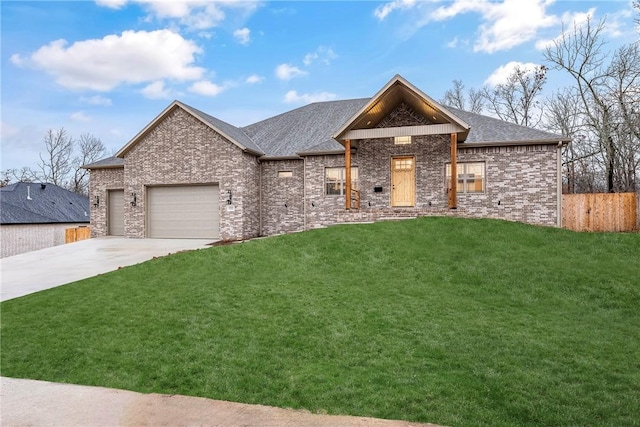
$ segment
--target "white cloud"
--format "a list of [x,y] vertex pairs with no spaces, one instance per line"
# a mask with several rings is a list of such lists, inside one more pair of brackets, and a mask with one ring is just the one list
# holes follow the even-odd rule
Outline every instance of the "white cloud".
[[[154,19],[175,21],[177,24],[185,26],[193,30],[199,30],[211,28],[218,26],[226,17],[226,12],[231,11],[236,11],[245,17],[254,12],[261,3],[258,1],[234,1],[230,0],[224,1],[196,0],[131,0],[131,3],[138,3],[148,12],[147,21],[150,21]],[[129,2],[126,0],[98,0],[97,4],[103,6],[114,8],[120,8]]]
[[222,92],[227,88],[225,86],[221,86],[209,81],[205,80],[201,80],[194,83],[187,89],[191,92],[206,96],[214,97]]
[[298,94],[296,90],[291,90],[286,93],[284,97],[284,103],[303,103],[308,104],[308,103],[328,101],[336,99],[336,94],[331,93],[327,92],[319,92],[311,94]]
[[88,116],[82,111],[77,111],[79,112],[75,112],[70,115],[70,118],[75,121],[88,122],[92,120],[92,118]]
[[12,63],[17,66],[20,67],[26,66],[28,64],[28,60],[22,57],[21,55],[17,54],[12,54],[10,58],[11,63]]
[[254,84],[261,83],[263,80],[264,82],[264,77],[256,74],[253,74],[247,78],[245,82],[249,84]]
[[585,24],[588,20],[593,18],[596,10],[594,7],[585,12],[565,12],[562,17],[562,25],[565,31],[560,33],[555,39],[543,39],[539,40],[535,43],[535,47],[540,50],[543,50],[553,45],[555,42],[560,40],[567,31],[571,32],[574,28],[578,28]]
[[247,45],[249,44],[251,40],[250,35],[250,29],[245,27],[246,28],[239,29],[234,31],[233,34],[234,37],[239,43],[243,45]]
[[0,136],[3,140],[4,139],[11,137],[19,133],[19,129],[13,126],[12,126],[5,122],[0,121]]
[[533,72],[535,68],[539,66],[539,64],[531,63],[532,62],[525,63],[516,61],[512,61],[508,63],[501,66],[495,70],[493,72],[484,82],[487,85],[494,87],[498,85],[506,82],[508,77],[517,67],[521,70],[529,72]]
[[108,98],[98,95],[94,95],[96,96],[86,97],[81,97],[80,99],[81,101],[91,105],[107,106],[111,106],[112,102],[110,98]]
[[379,6],[374,10],[374,15],[381,21],[385,19],[389,14],[395,10],[409,9],[415,6],[416,2],[415,0],[394,0]]
[[170,90],[166,88],[163,81],[159,80],[151,83],[145,87],[140,91],[146,98],[153,99],[166,99],[170,98],[171,94]]
[[335,53],[331,48],[327,48],[323,46],[319,46],[316,51],[306,54],[303,60],[304,66],[309,66],[317,60],[329,66],[330,62],[338,57]]
[[546,9],[556,0],[505,0],[501,2],[496,2],[489,0],[454,0],[453,2],[438,8],[431,13],[431,18],[435,20],[444,20],[452,18],[460,14],[473,12],[481,15],[483,21],[479,28],[479,36],[474,45],[474,51],[492,53],[502,50],[506,50],[530,40],[535,37],[539,29],[555,26],[559,23],[559,18],[554,15],[548,15]]
[[36,68],[42,69],[55,77],[58,84],[71,89],[88,89],[98,91],[108,91],[122,84],[133,84],[151,82],[163,79],[169,79],[179,81],[198,80],[202,75],[205,69],[193,65],[195,61],[195,55],[203,51],[193,42],[185,39],[180,35],[169,30],[159,30],[151,32],[139,31],[125,31],[120,35],[110,35],[103,38],[80,41],[69,45],[67,41],[60,39],[43,46],[26,58],[14,54],[11,59],[15,65],[22,66],[28,64]]
[[127,0],[96,0],[96,4],[100,6],[102,6],[114,9],[119,9],[123,7],[129,1]]
[[281,64],[276,67],[275,73],[278,78],[282,80],[289,80],[295,77],[303,76],[309,73],[305,71],[301,70],[297,67],[286,64]]

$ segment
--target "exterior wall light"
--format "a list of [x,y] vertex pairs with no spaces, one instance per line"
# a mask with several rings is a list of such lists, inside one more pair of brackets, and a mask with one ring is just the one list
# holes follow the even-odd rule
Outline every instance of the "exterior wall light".
[[97,208],[98,206],[99,208],[100,201],[99,196],[96,195],[95,197],[93,206]]
[[230,205],[232,204],[232,194],[231,190],[227,190],[227,204]]
[[137,200],[136,193],[134,192],[131,193],[132,199],[130,203],[132,207],[135,207],[137,204]]

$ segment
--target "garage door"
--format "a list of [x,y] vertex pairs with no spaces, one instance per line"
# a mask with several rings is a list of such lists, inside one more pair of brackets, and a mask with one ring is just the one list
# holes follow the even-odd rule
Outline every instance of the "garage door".
[[147,212],[148,224],[147,236],[154,238],[212,238],[217,239],[219,235],[219,193],[218,186],[209,185],[207,186],[189,186],[151,187],[147,188],[147,196],[148,208]]
[[124,190],[110,190],[108,193],[108,234],[114,236],[124,236]]

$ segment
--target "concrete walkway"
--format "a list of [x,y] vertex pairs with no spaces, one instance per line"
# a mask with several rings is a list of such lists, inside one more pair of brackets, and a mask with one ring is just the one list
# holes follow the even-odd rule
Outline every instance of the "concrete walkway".
[[0,302],[115,270],[121,267],[137,264],[158,257],[181,251],[198,249],[207,247],[211,240],[189,239],[139,239],[115,237],[106,237],[83,240],[78,242],[57,246],[0,259]]
[[332,427],[336,426],[353,427],[401,427],[434,426],[433,424],[423,424],[359,417],[320,415],[302,411],[264,406],[243,404],[207,399],[174,395],[144,394],[120,390],[8,378],[2,377],[0,381],[0,423],[3,427],[24,426],[62,426],[66,427],[119,426],[269,426],[292,427]]

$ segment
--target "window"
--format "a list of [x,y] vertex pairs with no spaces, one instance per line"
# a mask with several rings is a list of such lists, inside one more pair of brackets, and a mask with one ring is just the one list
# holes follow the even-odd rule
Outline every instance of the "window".
[[[457,163],[457,174],[458,178],[457,183],[457,193],[483,193],[485,190],[485,163],[481,162],[475,163]],[[446,164],[446,180],[447,188],[450,188],[451,176],[451,164]]]
[[291,171],[278,171],[277,174],[278,178],[289,178],[293,176],[293,172]]
[[394,137],[394,144],[397,145],[406,145],[411,144],[412,140],[411,136],[398,136]]
[[[345,195],[345,167],[333,167],[331,168],[325,168],[325,195]],[[352,189],[358,190],[358,167],[351,167],[351,181]]]

